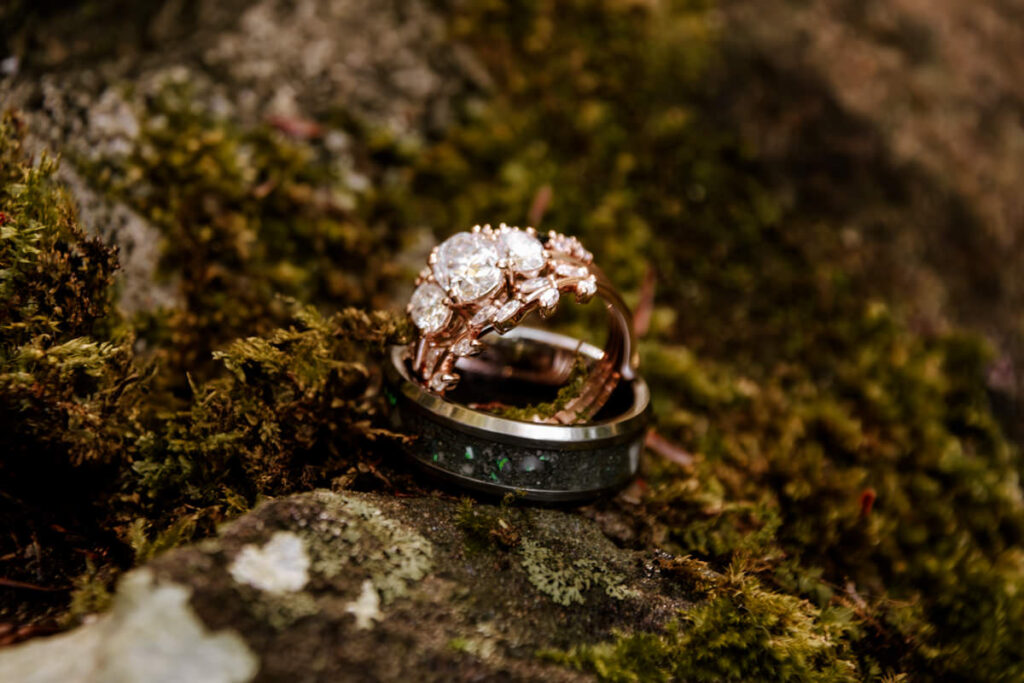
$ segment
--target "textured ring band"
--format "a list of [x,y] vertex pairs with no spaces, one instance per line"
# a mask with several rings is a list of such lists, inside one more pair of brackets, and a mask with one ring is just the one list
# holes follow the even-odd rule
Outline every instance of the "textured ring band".
[[572,293],[578,302],[586,302],[596,295],[603,299],[609,314],[609,333],[603,356],[593,365],[581,391],[547,422],[572,424],[589,421],[600,409],[621,379],[629,381],[635,376],[636,359],[631,314],[622,299],[577,239],[553,232],[541,238],[532,228],[520,229],[502,224],[496,229],[483,225],[453,236],[431,251],[428,267],[421,272],[407,310],[419,332],[408,352],[413,372],[427,389],[441,395],[455,386],[459,378],[456,368],[466,366],[460,360],[481,352],[480,337],[493,330],[503,334],[517,325],[534,310],[544,317],[552,315],[563,293]]
[[[528,499],[542,501],[574,501],[587,499],[622,488],[637,472],[648,417],[649,391],[640,377],[621,382],[600,415],[598,421],[574,425],[533,423],[499,417],[460,405],[428,391],[415,381],[408,367],[405,347],[392,347],[387,366],[395,427],[418,436],[412,452],[416,460],[428,470],[460,485],[490,493],[520,492]],[[507,333],[505,343],[520,341],[581,354],[593,363],[604,357],[600,349],[567,336],[521,326]]]

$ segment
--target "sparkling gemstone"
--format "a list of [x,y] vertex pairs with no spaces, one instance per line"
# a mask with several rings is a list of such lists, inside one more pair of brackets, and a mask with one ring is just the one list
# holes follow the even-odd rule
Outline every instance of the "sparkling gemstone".
[[439,373],[430,378],[429,387],[432,391],[439,392],[443,392],[453,384],[446,377]]
[[597,292],[597,286],[595,280],[591,278],[582,280],[575,285],[575,292],[578,299],[583,300],[589,299],[591,297]]
[[436,262],[433,268],[435,276],[440,284],[450,292],[455,299],[461,302],[475,301],[492,292],[500,285],[503,279],[503,274],[496,264],[499,259],[498,250],[494,242],[481,234],[464,232],[455,235],[442,243],[438,249]]
[[416,289],[411,297],[409,311],[414,324],[425,333],[435,332],[443,328],[450,318],[451,312],[444,302],[446,297],[445,292],[437,285],[426,281]]
[[477,353],[477,346],[473,344],[471,340],[463,338],[452,345],[452,352],[458,356],[469,356]]
[[518,300],[512,299],[504,304],[496,313],[494,317],[495,321],[502,322],[509,320],[519,311],[522,306]]
[[493,317],[497,310],[495,306],[488,304],[479,309],[470,320],[470,324],[476,326],[486,325]]
[[549,309],[556,307],[560,298],[560,294],[558,290],[553,288],[551,288],[541,292],[538,298],[539,303],[542,308]]
[[535,278],[527,279],[519,284],[519,290],[525,294],[527,294],[550,285],[550,280],[546,277],[537,277]]
[[500,240],[502,255],[508,262],[513,271],[523,273],[535,271],[543,267],[545,263],[544,250],[543,246],[539,240],[525,231],[517,229],[510,229],[501,233]]
[[589,276],[589,271],[587,268],[564,263],[561,263],[556,266],[555,271],[557,275],[568,277],[578,277],[583,278]]

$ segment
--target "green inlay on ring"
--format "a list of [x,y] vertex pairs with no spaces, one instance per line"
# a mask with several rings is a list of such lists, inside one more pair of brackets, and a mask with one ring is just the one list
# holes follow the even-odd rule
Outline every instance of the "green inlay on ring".
[[439,454],[438,453],[434,453],[432,458],[434,462],[437,462],[439,458]]
[[490,474],[490,478],[494,481],[498,481],[498,477],[497,477],[496,473],[492,472]]
[[474,459],[474,455],[473,450],[471,446],[467,446],[466,449],[465,454],[465,458],[468,460],[472,460]]
[[503,470],[505,466],[509,462],[509,458],[506,457],[501,459],[498,462],[499,471]]

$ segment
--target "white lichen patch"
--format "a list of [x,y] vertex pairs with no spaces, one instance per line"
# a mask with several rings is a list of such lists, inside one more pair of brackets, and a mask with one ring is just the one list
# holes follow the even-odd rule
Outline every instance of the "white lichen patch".
[[359,597],[346,605],[346,611],[354,616],[356,621],[356,629],[371,629],[375,622],[381,619],[379,594],[372,581],[367,579],[363,583]]
[[608,596],[619,600],[635,596],[636,592],[624,586],[623,577],[619,574],[602,567],[592,559],[582,558],[570,561],[560,556],[551,550],[531,540],[524,540],[520,548],[523,567],[526,571],[531,584],[558,604],[568,606],[574,603],[581,605],[584,601],[584,593],[593,587],[598,586],[602,587]]
[[302,590],[309,581],[310,558],[303,541],[296,533],[281,531],[275,533],[267,543],[261,547],[253,544],[246,545],[238,554],[229,569],[232,576],[237,582],[247,584],[270,593],[280,594]]
[[0,681],[17,681],[21,683],[128,683],[140,681],[151,683],[246,683],[256,675],[260,663],[238,634],[229,630],[210,632],[189,606],[191,591],[188,587],[168,582],[156,582],[151,571],[144,569],[130,573],[122,580],[111,612],[94,622],[63,635],[29,642],[0,652]]

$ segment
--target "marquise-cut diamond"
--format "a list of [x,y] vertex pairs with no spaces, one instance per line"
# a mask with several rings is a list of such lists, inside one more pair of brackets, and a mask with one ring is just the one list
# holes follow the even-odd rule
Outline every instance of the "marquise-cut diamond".
[[546,277],[537,277],[535,278],[527,279],[519,284],[519,290],[525,294],[527,294],[550,285],[550,280]]
[[522,306],[518,300],[512,299],[504,304],[495,314],[494,319],[497,322],[504,322],[510,319],[519,311]]
[[587,268],[564,263],[560,263],[554,268],[557,275],[568,277],[578,277],[583,278],[589,276],[589,271]]
[[441,244],[437,252],[437,260],[433,268],[436,279],[458,302],[468,302],[477,300],[494,291],[503,281],[503,273],[496,265],[499,258],[498,250],[492,240],[478,233],[469,233],[463,232],[453,236]]
[[485,325],[490,322],[497,310],[496,306],[490,305],[485,305],[476,312],[470,320],[470,324],[474,326],[480,326]]
[[411,297],[409,309],[410,315],[415,325],[425,333],[431,333],[441,329],[446,325],[451,315],[451,311],[445,304],[446,293],[437,285],[426,281],[416,289]]
[[538,301],[541,307],[545,309],[551,309],[557,306],[560,296],[558,289],[550,288],[552,289],[543,290],[538,297]]
[[506,259],[513,271],[523,273],[537,271],[545,265],[544,247],[538,239],[525,231],[513,228],[502,232],[499,239],[502,257]]
[[452,352],[458,356],[468,356],[473,355],[477,352],[478,348],[471,339],[463,338],[452,345]]

